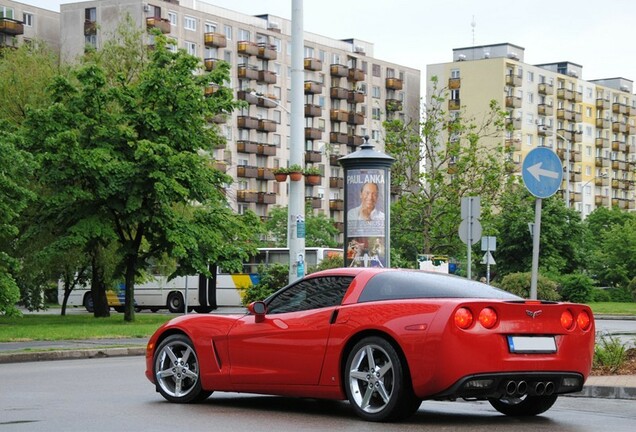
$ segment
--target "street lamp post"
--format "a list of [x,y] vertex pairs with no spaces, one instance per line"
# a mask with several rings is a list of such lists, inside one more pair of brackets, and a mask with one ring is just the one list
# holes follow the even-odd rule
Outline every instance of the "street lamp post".
[[571,142],[563,136],[549,128],[542,126],[542,130],[548,133],[550,133],[563,140],[566,144],[565,169],[566,181],[565,200],[566,208],[570,208],[570,152]]

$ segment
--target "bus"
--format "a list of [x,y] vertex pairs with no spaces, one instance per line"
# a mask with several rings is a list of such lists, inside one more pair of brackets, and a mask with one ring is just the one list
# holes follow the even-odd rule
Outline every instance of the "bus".
[[[228,273],[213,265],[209,268],[213,276],[207,277],[202,274],[176,277],[170,280],[164,275],[155,275],[142,283],[135,284],[135,293],[134,304],[137,311],[148,309],[155,312],[161,309],[167,309],[173,313],[185,312],[186,303],[189,310],[205,313],[221,306],[242,306],[241,291],[259,282],[258,268],[276,263],[289,264],[289,248],[259,248],[259,252],[244,264],[242,273]],[[93,301],[89,285],[82,285],[71,290],[66,306],[84,307],[89,312],[93,312]],[[307,247],[305,251],[305,268],[317,265],[325,258],[334,256],[343,257],[343,249]],[[107,300],[110,307],[119,312],[124,311],[125,297],[124,283],[120,283],[112,289],[107,291]],[[63,281],[58,281],[58,303],[62,305],[64,297],[64,288]]]

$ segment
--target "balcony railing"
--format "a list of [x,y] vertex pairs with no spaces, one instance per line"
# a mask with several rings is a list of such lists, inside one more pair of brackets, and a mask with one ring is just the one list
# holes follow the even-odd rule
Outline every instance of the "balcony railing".
[[237,175],[238,177],[249,178],[256,178],[258,175],[258,168],[256,167],[244,165],[241,165],[237,166]]
[[554,114],[554,110],[552,105],[544,104],[539,104],[538,107],[538,114],[540,115],[547,116],[551,116]]
[[362,145],[365,139],[361,136],[350,134],[349,133],[348,138],[347,145],[354,147],[356,147]]
[[238,77],[238,78],[245,79],[257,80],[259,77],[259,70],[254,67],[245,65],[239,65],[237,69]]
[[257,179],[260,180],[273,180],[275,177],[273,173],[272,169],[264,167],[258,167],[257,170]]
[[448,102],[448,109],[452,111],[453,110],[460,110],[461,108],[461,106],[460,99],[449,99]]
[[398,111],[402,111],[403,107],[403,103],[401,100],[393,99],[386,99],[385,103],[385,107],[387,111],[393,112]]
[[345,210],[344,209],[344,201],[341,199],[330,199],[329,202],[329,206],[330,210],[339,211]]
[[322,155],[320,151],[311,150],[307,150],[305,153],[305,162],[308,163],[318,163],[322,162]]
[[275,193],[267,192],[258,192],[257,201],[257,203],[262,204],[275,204],[276,202],[276,195]]
[[403,88],[403,80],[393,77],[389,77],[391,78],[386,78],[385,83],[386,88],[390,90],[402,90]]
[[365,74],[363,70],[354,68],[350,68],[348,72],[348,80],[354,82],[363,81],[365,78]]
[[344,178],[338,177],[330,177],[329,180],[329,186],[332,188],[344,188]]
[[212,32],[208,32],[204,34],[204,45],[210,47],[225,48],[227,45],[227,40],[225,35],[223,34]]
[[277,80],[277,76],[275,72],[267,70],[259,70],[258,72],[258,76],[257,80],[259,83],[274,84],[275,84]]
[[305,127],[305,139],[310,140],[320,140],[322,137],[322,132],[320,129],[316,128],[309,127]]
[[155,17],[146,17],[146,24],[147,28],[156,28],[160,30],[164,34],[170,33],[171,27],[170,20],[165,18]]
[[264,60],[276,60],[277,56],[276,46],[265,43],[258,43],[258,50],[257,57]]
[[252,154],[256,154],[257,152],[258,147],[258,143],[256,142],[244,140],[240,140],[238,141],[237,142],[237,152],[242,153]]
[[336,132],[332,132],[329,134],[330,142],[330,143],[335,144],[348,144],[348,136],[346,133]]
[[348,115],[348,121],[347,119],[348,124],[355,125],[360,125],[364,124],[364,114],[359,112],[349,112]]
[[313,209],[321,208],[322,206],[322,198],[316,197],[306,197],[306,202],[308,202]]
[[219,63],[219,60],[215,58],[207,58],[205,59],[204,60],[204,66],[206,71],[211,71],[215,69]]
[[505,101],[505,106],[509,108],[520,108],[522,103],[522,102],[520,97],[512,96],[506,96]]
[[341,87],[331,87],[330,90],[330,97],[333,99],[346,99],[348,98],[349,90],[345,88]]
[[538,90],[539,94],[546,95],[553,95],[554,93],[554,87],[552,84],[546,83],[539,83],[538,86]]
[[607,100],[599,98],[600,99],[596,99],[596,108],[604,110],[609,110],[611,105],[609,100]]
[[271,156],[275,156],[276,154],[276,145],[273,144],[269,144],[259,143],[257,149],[257,153],[258,155]]
[[349,116],[349,112],[345,110],[337,109],[334,109],[330,110],[330,120],[336,122],[344,122],[348,121]]
[[364,102],[365,98],[365,94],[363,92],[357,91],[348,91],[347,99],[348,103],[360,103]]
[[237,119],[237,126],[238,128],[247,129],[257,129],[259,125],[259,119],[255,117],[243,116],[238,116]]
[[522,85],[522,79],[520,76],[513,74],[507,74],[506,77],[505,82],[506,80],[506,85],[510,86],[517,87]]
[[304,68],[305,70],[318,71],[322,70],[322,62],[320,59],[314,58],[305,58],[304,61]]
[[257,130],[263,132],[276,132],[277,127],[277,123],[272,120],[262,119],[258,121],[258,125]]
[[306,104],[305,103],[304,109],[304,113],[305,117],[318,117],[322,115],[322,108],[320,105]]
[[322,92],[323,84],[319,82],[313,81],[305,81],[304,84],[304,93],[307,94],[317,94]]
[[461,85],[461,78],[449,78],[448,82],[448,86],[450,90],[460,89]]
[[276,101],[271,99],[272,98],[266,97],[258,96],[257,101],[257,106],[265,108],[274,108],[278,105]]
[[248,91],[241,90],[237,92],[237,99],[242,100],[246,102],[251,105],[255,105],[258,101],[258,96]]
[[254,203],[257,202],[257,192],[253,191],[245,190],[238,190],[237,193],[237,201],[242,202]]
[[331,64],[330,67],[330,72],[331,76],[340,77],[348,77],[349,72],[349,68],[347,66],[338,64]]
[[250,41],[238,41],[237,44],[237,51],[239,54],[250,55],[258,55],[259,53],[259,48],[258,44],[255,43]]

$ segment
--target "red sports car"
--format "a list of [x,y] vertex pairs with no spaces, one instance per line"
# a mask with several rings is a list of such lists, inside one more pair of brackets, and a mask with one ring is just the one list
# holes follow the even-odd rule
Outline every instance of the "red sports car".
[[348,400],[358,416],[371,421],[400,420],[414,413],[424,399],[485,399],[499,412],[514,416],[539,414],[549,409],[560,394],[580,391],[591,369],[594,344],[594,319],[589,307],[579,304],[526,300],[484,284],[457,277],[412,270],[341,268],[314,273],[280,290],[264,301],[252,303],[244,315],[189,315],[173,319],[158,329],[149,341],[146,356],[146,375],[166,400],[181,403],[201,401],[215,391],[243,392],[302,397]]

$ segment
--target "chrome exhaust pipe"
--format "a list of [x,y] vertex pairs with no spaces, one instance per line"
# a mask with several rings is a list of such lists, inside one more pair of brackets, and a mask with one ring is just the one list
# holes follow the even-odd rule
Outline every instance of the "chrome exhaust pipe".
[[523,395],[527,393],[527,391],[528,387],[526,382],[524,381],[520,381],[517,385],[517,390],[518,394]]
[[505,388],[506,394],[510,396],[515,394],[517,391],[517,387],[518,389],[517,383],[513,381],[509,381],[508,383],[507,381]]
[[552,382],[547,382],[545,386],[545,394],[548,395],[548,396],[553,394],[555,390],[555,384]]
[[542,395],[545,393],[546,389],[546,384],[542,382],[537,382],[535,385],[535,386],[534,390],[537,395]]

